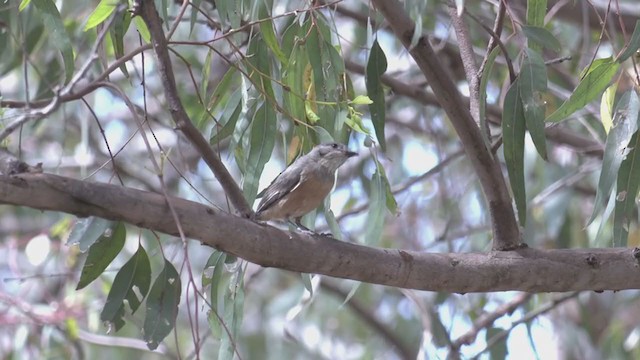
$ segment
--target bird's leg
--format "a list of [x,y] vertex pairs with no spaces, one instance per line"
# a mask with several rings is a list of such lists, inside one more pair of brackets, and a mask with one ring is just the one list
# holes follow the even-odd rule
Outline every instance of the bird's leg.
[[296,217],[294,223],[298,228],[298,229],[302,230],[306,232],[314,233],[315,235],[315,232],[311,230],[302,224],[301,221],[302,217]]

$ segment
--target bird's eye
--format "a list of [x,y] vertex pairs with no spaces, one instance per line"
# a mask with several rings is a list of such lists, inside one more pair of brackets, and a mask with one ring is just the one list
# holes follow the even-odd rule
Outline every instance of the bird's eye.
[[331,145],[333,149],[337,149],[338,148],[338,144],[336,143],[335,143],[331,144]]

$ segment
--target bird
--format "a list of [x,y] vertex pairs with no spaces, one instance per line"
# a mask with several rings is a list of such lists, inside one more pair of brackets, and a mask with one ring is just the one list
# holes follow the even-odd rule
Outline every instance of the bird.
[[337,169],[346,162],[346,160],[357,155],[357,153],[349,150],[346,145],[332,142],[317,145],[308,153],[298,158],[274,179],[271,184],[258,195],[261,199],[256,212],[256,220],[286,220],[290,222],[292,218],[300,230],[312,231],[300,223],[302,217],[318,207],[334,188]]

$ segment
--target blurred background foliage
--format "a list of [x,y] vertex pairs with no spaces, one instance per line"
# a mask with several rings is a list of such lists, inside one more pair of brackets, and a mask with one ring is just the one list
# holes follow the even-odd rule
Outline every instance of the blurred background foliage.
[[[3,358],[165,358],[320,359],[499,358],[632,359],[640,357],[640,299],[637,292],[560,294],[443,294],[406,290],[260,268],[189,241],[184,248],[180,239],[125,225],[0,205],[0,353]],[[155,1],[169,34],[174,74],[186,113],[219,154],[250,202],[288,163],[317,143],[332,140],[345,143],[361,154],[341,168],[335,193],[321,210],[306,217],[305,223],[349,241],[376,246],[434,252],[490,251],[490,219],[483,195],[458,139],[418,68],[381,16],[364,1],[194,0],[188,3]],[[489,58],[480,90],[486,95],[486,141],[496,144],[502,135],[501,120],[524,121],[532,136],[521,134],[520,145],[506,131],[504,140],[515,160],[498,148],[497,155],[505,163],[522,221],[526,215],[524,238],[528,246],[550,248],[640,246],[635,191],[625,195],[632,205],[620,209],[620,176],[627,158],[607,159],[606,145],[634,148],[636,123],[614,143],[608,135],[616,126],[614,107],[630,112],[638,85],[635,21],[640,13],[634,0],[576,2],[562,1],[431,1],[416,0],[400,4],[416,23],[417,34],[426,35],[462,93],[470,95],[451,16],[460,10],[477,62]],[[159,161],[163,178],[169,193],[230,211],[222,189],[186,138],[174,129],[145,24],[125,11],[127,5],[111,1],[7,1],[0,5],[0,78],[2,145],[30,164],[42,163],[45,172],[161,192],[161,183],[150,157]],[[145,324],[152,318],[151,293],[142,310],[130,313],[131,298],[117,310],[125,322],[100,317],[120,275],[141,245],[149,261],[148,283],[176,270],[182,280],[179,311],[173,333],[151,339]],[[119,237],[123,245],[82,290],[76,290],[89,245],[96,251],[106,228],[108,237]],[[518,105],[506,95],[511,83],[508,62],[531,73],[517,77],[534,91],[522,94],[524,117],[506,119],[502,111]],[[500,37],[507,53],[488,54],[489,31],[503,6],[506,10]],[[578,86],[601,66],[594,85],[581,93]],[[67,245],[72,229],[83,224],[78,246]],[[599,172],[603,165],[615,164],[605,186]],[[582,104],[570,112],[561,106],[572,98]],[[120,296],[144,297],[127,287]],[[151,149],[145,145],[140,129],[151,139]],[[163,340],[153,354],[148,344]],[[535,104],[527,108],[527,95]]]

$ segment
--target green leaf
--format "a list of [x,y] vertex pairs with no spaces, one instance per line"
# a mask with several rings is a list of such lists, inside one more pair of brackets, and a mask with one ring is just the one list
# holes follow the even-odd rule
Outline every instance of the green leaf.
[[207,97],[207,90],[210,77],[211,63],[212,58],[214,53],[212,49],[209,49],[205,58],[205,62],[203,63],[202,70],[200,86],[200,92],[202,97],[205,98]]
[[142,19],[140,16],[137,16],[133,18],[136,28],[144,41],[144,42],[149,43],[151,42],[151,36],[146,24]]
[[296,41],[293,46],[292,50],[283,75],[283,80],[286,87],[283,92],[284,107],[292,118],[301,121],[305,121],[306,116],[305,103],[304,99],[306,90],[303,84],[304,76],[304,72],[308,62],[306,49],[303,41]]
[[19,6],[19,10],[20,12],[22,11],[30,4],[31,0],[22,0]]
[[547,4],[547,0],[527,0],[527,24],[533,26],[537,26],[541,27],[544,26],[544,18],[546,14]]
[[243,279],[244,273],[240,266],[238,272],[234,274],[229,286],[225,288],[226,291],[224,296],[225,308],[223,316],[223,320],[229,332],[223,330],[218,356],[219,360],[229,359],[233,358],[235,344],[237,344],[239,330],[242,323],[243,316],[244,296],[244,283]]
[[623,160],[620,166],[617,179],[617,191],[615,203],[613,237],[613,246],[618,247],[626,247],[629,232],[629,228],[631,221],[634,217],[634,213],[636,209],[636,197],[638,193],[638,188],[640,184],[640,138],[637,131],[633,136],[629,144],[629,153]]
[[126,230],[123,222],[119,222],[115,225],[115,229],[107,235],[103,234],[89,249],[76,290],[80,290],[100,276],[122,249],[125,243],[126,235]]
[[512,190],[518,213],[518,218],[521,226],[524,226],[526,222],[526,193],[524,171],[524,149],[525,125],[524,112],[520,98],[518,80],[516,80],[510,87],[505,97],[503,114],[502,119],[502,125],[504,156],[509,176],[510,185]]
[[148,295],[146,302],[146,314],[143,328],[144,338],[150,350],[155,350],[163,339],[173,330],[178,312],[178,306],[180,302],[181,290],[181,280],[179,274],[171,263],[165,259],[164,267],[162,271],[156,279]]
[[[229,279],[224,277],[225,273],[225,265],[227,254],[218,251],[214,251],[208,260],[205,268],[213,267],[213,272],[210,281],[210,293],[209,300],[211,304],[211,309],[208,315],[208,320],[212,334],[217,339],[221,339],[223,328],[218,318],[215,314],[222,314],[224,310],[224,290],[227,286]],[[205,286],[204,281],[202,286]]]
[[368,105],[373,104],[373,102],[368,96],[360,95],[350,101],[351,104],[356,105]]
[[132,315],[137,310],[149,290],[151,273],[149,259],[146,252],[142,246],[139,246],[138,250],[128,262],[117,273],[100,316],[101,321],[113,323],[117,332],[124,324],[124,300],[127,299]]
[[582,108],[597,97],[603,91],[608,87],[611,80],[616,73],[620,65],[611,58],[607,58],[592,67],[590,71],[583,78],[578,85],[567,101],[566,101],[552,114],[545,120],[548,122],[557,122],[563,120],[576,111]]
[[[117,60],[124,56],[124,37],[130,25],[131,21],[131,16],[129,12],[126,11],[119,14],[117,14],[113,22],[113,25],[110,30],[110,34],[112,41],[115,57]],[[129,76],[126,64],[122,64],[119,68],[123,74],[127,77]]]
[[382,84],[381,77],[385,72],[387,68],[387,59],[376,38],[373,43],[369,56],[366,68],[366,73],[365,77],[367,92],[369,97],[373,102],[369,107],[370,113],[376,136],[383,151],[386,151],[386,143],[384,130],[385,122],[385,114],[386,108],[384,92]]
[[113,223],[112,221],[97,217],[86,217],[78,220],[70,234],[67,242],[67,246],[78,245],[81,252],[85,252],[88,249],[104,234],[107,229],[112,228]]
[[[218,143],[222,140],[228,137],[233,134],[234,129],[242,111],[242,107],[241,96],[238,90],[229,100],[226,108],[220,120],[220,122],[224,123],[223,127],[213,135],[210,139],[209,143],[213,145]],[[229,112],[232,108],[234,112]],[[234,104],[235,108],[233,109]]]
[[540,46],[554,51],[558,54],[561,50],[561,44],[553,34],[545,28],[536,26],[522,26],[522,29],[528,40]]
[[[489,358],[494,359],[506,359],[508,354],[507,341],[508,336],[497,342],[490,347],[489,351],[490,355]],[[486,332],[486,342],[490,341],[494,336],[498,336],[503,330],[498,328],[489,327]]]
[[32,2],[41,13],[45,27],[50,37],[49,43],[58,48],[61,53],[63,59],[65,71],[65,83],[69,81],[72,77],[74,72],[74,58],[72,45],[68,34],[65,28],[59,12],[56,6],[52,0],[33,0]]
[[278,38],[275,33],[272,20],[267,8],[265,4],[261,3],[259,7],[259,18],[264,21],[260,21],[259,25],[263,40],[282,64],[286,64],[288,61],[287,57],[282,50],[278,42]]
[[191,5],[190,26],[189,35],[191,36],[197,20],[197,17],[199,13],[197,9],[201,8],[200,6],[202,0],[191,0]]
[[520,77],[518,81],[519,91],[527,127],[538,152],[543,159],[547,161],[546,139],[544,131],[545,103],[543,97],[544,92],[547,90],[547,74],[545,65],[541,56],[535,50],[527,49],[521,70]]
[[376,159],[376,169],[370,181],[369,208],[366,219],[365,242],[368,245],[377,246],[380,242],[382,236],[385,217],[386,193],[384,174],[384,170],[379,162]]
[[617,87],[617,82],[608,87],[605,91],[602,96],[600,109],[601,121],[603,125],[605,132],[608,134],[613,123],[613,114],[614,104]]
[[118,4],[115,0],[101,0],[100,2],[94,10],[90,15],[84,28],[85,32],[90,29],[94,28],[106,20],[115,10]]
[[624,51],[617,59],[618,62],[623,62],[635,53],[640,47],[640,20],[637,20],[635,26],[634,30],[628,45]]
[[254,36],[251,40],[248,51],[247,57],[252,66],[247,69],[251,76],[251,80],[260,91],[262,93],[266,96],[267,101],[275,101],[270,77],[271,75],[271,59],[266,45],[261,36]]
[[276,135],[276,114],[273,108],[268,103],[264,103],[256,112],[251,124],[251,130],[250,147],[246,165],[246,170],[244,174],[243,187],[243,191],[246,198],[250,204],[254,202],[258,191],[259,180],[266,163],[270,158],[273,151]]
[[640,109],[640,100],[634,91],[628,91],[620,99],[616,107],[613,121],[613,125],[607,136],[603,158],[602,168],[597,189],[593,212],[588,222],[589,225],[594,219],[602,206],[603,200],[609,197],[616,181],[622,160],[626,157],[629,151],[628,147],[632,136],[636,131],[638,127],[637,121]]

